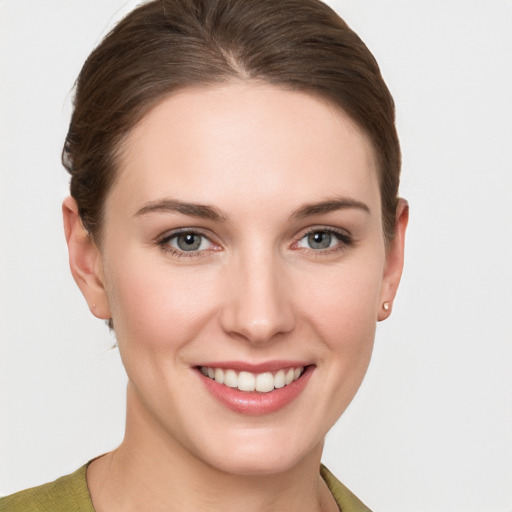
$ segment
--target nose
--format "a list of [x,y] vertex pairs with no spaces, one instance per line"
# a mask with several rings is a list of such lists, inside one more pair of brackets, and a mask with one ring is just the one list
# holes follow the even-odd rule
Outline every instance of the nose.
[[232,336],[239,336],[256,345],[264,344],[277,337],[292,331],[295,325],[295,318],[291,296],[292,291],[286,278],[286,273],[279,263],[279,257],[270,253],[253,254],[249,257],[240,257],[228,270],[226,297],[221,315],[221,322],[223,330]]

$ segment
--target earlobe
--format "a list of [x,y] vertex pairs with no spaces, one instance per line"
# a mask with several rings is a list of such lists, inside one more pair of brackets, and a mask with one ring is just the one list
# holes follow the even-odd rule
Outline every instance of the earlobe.
[[103,319],[110,319],[111,315],[104,283],[100,252],[96,244],[84,227],[80,218],[76,201],[71,197],[67,197],[63,202],[62,207],[65,235],[68,248],[70,269],[74,279],[88,304],[91,311],[96,317]]
[[377,320],[380,321],[384,320],[390,316],[392,308],[392,304],[397,292],[402,274],[404,262],[404,257],[405,235],[409,217],[409,206],[405,199],[400,198],[397,207],[395,235],[394,239],[390,242],[387,253],[380,298],[380,306],[377,315]]

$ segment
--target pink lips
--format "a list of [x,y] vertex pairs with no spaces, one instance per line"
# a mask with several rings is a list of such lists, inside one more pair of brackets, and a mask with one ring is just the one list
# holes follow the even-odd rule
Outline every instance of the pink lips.
[[232,369],[236,371],[246,371],[254,373],[273,372],[283,369],[290,368],[306,367],[311,363],[292,360],[276,360],[267,362],[254,364],[241,361],[223,361],[211,363],[202,363],[198,366],[212,367],[226,369]]
[[266,393],[240,391],[240,390],[223,385],[197,371],[198,376],[211,394],[226,407],[235,412],[250,415],[263,415],[279,411],[289,404],[302,392],[314,370],[314,366],[290,361],[277,361],[273,362],[255,365],[239,362],[218,362],[201,365],[202,366],[227,369],[233,369],[237,371],[246,371],[254,373],[272,372],[280,369],[304,366],[304,371],[300,378],[286,386]]

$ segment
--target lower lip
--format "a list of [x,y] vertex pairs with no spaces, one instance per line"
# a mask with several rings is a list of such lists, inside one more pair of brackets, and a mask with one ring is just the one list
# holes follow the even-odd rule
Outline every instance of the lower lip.
[[217,383],[215,380],[205,376],[198,370],[198,374],[209,392],[226,407],[235,412],[248,415],[263,415],[276,412],[284,408],[292,402],[302,392],[310,378],[314,370],[314,366],[311,365],[306,367],[300,378],[288,385],[267,393],[250,392],[246,392]]

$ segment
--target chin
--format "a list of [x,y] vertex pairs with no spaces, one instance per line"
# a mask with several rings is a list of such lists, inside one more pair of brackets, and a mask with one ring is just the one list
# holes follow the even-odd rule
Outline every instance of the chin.
[[280,433],[259,432],[250,434],[247,432],[245,436],[235,435],[224,441],[220,439],[206,451],[200,457],[211,466],[223,472],[244,476],[261,476],[284,473],[289,471],[301,464],[304,459],[312,457],[320,459],[323,445],[323,438],[316,443],[310,443],[303,439],[295,439],[286,432]]
[[297,455],[287,457],[281,454],[277,457],[273,454],[261,454],[249,460],[247,457],[233,457],[225,458],[221,461],[216,461],[215,467],[219,470],[226,473],[243,476],[262,476],[275,475],[288,472],[297,466],[304,458],[297,458]]

